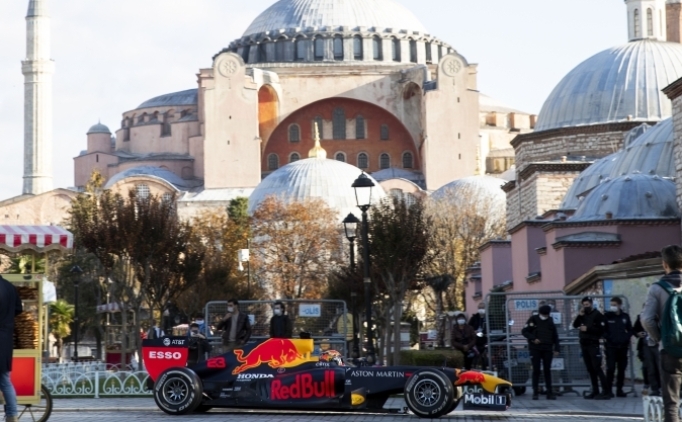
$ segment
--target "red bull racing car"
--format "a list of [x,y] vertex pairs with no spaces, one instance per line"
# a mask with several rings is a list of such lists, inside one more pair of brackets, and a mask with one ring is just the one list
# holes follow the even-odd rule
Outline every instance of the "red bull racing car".
[[314,347],[312,339],[272,339],[246,345],[239,349],[216,356],[192,366],[186,366],[189,339],[185,337],[166,337],[143,342],[143,359],[150,377],[154,381],[153,394],[158,407],[167,414],[180,415],[192,412],[204,412],[212,408],[223,407],[289,409],[316,409],[349,411],[356,410],[381,412],[390,395],[403,394],[408,408],[419,417],[435,418],[451,413],[462,400],[464,409],[507,410],[511,403],[511,383],[486,373],[445,368],[406,366],[346,366],[339,354],[327,353],[323,358],[310,356]]

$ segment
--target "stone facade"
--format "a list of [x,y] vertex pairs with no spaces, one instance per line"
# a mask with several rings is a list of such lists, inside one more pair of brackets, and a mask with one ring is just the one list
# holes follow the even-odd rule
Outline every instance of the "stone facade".
[[64,189],[55,189],[45,193],[34,195],[23,195],[5,200],[0,202],[0,220],[2,225],[65,225],[71,205],[72,200],[77,196],[76,192]]
[[682,184],[679,180],[679,175],[682,174],[682,147],[681,143],[682,137],[682,77],[666,88],[664,89],[664,93],[672,100],[673,110],[673,122],[675,138],[674,136],[673,150],[675,165],[675,172],[678,176],[676,185],[677,189],[677,199],[678,207],[682,210]]

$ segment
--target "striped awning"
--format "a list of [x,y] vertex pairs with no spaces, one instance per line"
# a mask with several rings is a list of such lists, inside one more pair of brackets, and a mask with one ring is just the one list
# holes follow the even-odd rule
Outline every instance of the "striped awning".
[[62,251],[66,251],[73,248],[73,234],[59,226],[20,226],[0,225],[0,250],[11,252],[17,252],[29,250],[41,253],[55,250]]

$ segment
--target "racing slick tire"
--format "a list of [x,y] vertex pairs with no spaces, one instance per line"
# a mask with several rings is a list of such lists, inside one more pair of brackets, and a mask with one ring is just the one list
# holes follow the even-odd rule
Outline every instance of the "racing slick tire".
[[520,386],[518,387],[513,387],[513,390],[516,396],[520,396],[526,393],[526,387],[524,386]]
[[406,403],[409,409],[416,415],[422,418],[438,418],[453,411],[455,402],[454,397],[454,387],[452,381],[444,374],[441,371],[433,369],[426,369],[414,373],[408,379],[405,385],[405,390],[404,394]]
[[153,393],[156,404],[162,411],[170,415],[183,415],[193,411],[201,404],[203,393],[203,386],[197,374],[189,368],[181,367],[171,368],[163,372],[155,383]]

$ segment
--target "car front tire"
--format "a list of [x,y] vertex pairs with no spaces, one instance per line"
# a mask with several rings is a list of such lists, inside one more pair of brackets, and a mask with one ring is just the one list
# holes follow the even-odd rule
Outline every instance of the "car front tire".
[[405,385],[405,398],[408,408],[416,415],[422,418],[437,418],[447,414],[454,410],[454,387],[451,380],[439,370],[431,369],[419,371],[410,376]]
[[199,406],[202,400],[203,390],[201,381],[196,373],[190,369],[180,367],[178,368],[171,368],[163,372],[155,383],[153,392],[155,401],[158,407],[164,412],[170,415],[183,415],[193,411]]

